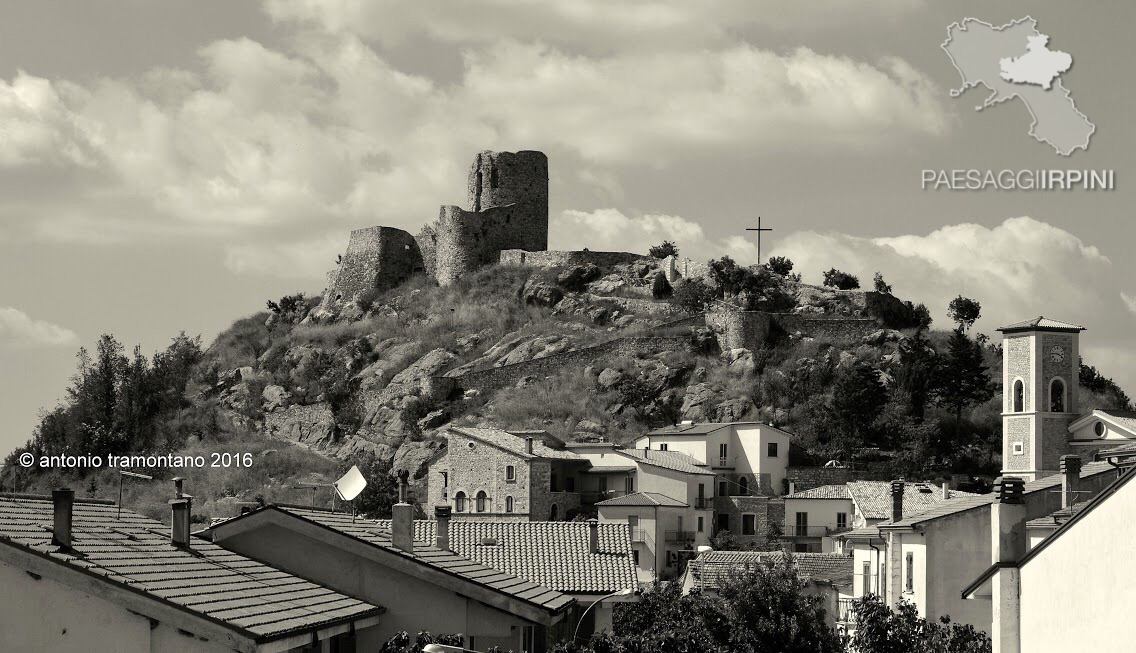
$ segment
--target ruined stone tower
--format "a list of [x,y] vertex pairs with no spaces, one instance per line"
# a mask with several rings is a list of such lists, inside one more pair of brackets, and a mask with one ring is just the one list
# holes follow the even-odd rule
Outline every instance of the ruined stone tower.
[[385,291],[398,285],[416,273],[422,273],[425,269],[417,242],[412,235],[403,230],[391,227],[377,226],[352,231],[347,249],[337,269],[329,274],[325,301],[338,303],[353,302],[364,292],[370,290]]
[[441,207],[438,220],[432,225],[425,227],[417,237],[426,271],[442,285],[452,283],[466,273],[482,266],[496,262],[503,249],[520,249],[530,251],[543,251],[547,249],[548,221],[548,170],[547,157],[539,151],[501,152],[482,151],[477,156],[471,167],[468,179],[468,209],[450,205]]

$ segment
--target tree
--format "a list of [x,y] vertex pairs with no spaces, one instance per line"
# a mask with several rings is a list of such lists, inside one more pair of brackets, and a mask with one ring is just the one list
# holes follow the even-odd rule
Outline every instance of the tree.
[[914,306],[914,313],[917,326],[927,330],[933,321],[928,308],[922,302]]
[[709,273],[711,278],[723,297],[734,297],[745,310],[785,311],[795,306],[795,301],[781,288],[781,280],[764,268],[752,269],[739,265],[728,256],[709,263]]
[[833,413],[843,427],[847,438],[837,444],[845,458],[852,449],[861,445],[870,433],[872,425],[887,401],[887,390],[879,378],[879,371],[867,363],[858,363],[850,368],[842,368],[837,372],[833,388]]
[[877,271],[874,276],[874,286],[875,292],[883,294],[892,294],[892,286],[886,283],[881,273]]
[[392,507],[398,500],[398,481],[393,473],[390,461],[385,460],[370,452],[366,452],[351,460],[352,464],[357,465],[367,482],[367,486],[356,500],[356,506],[360,515],[372,519],[389,519],[392,514]]
[[926,335],[924,328],[917,328],[912,336],[900,341],[898,348],[900,356],[899,366],[895,376],[897,386],[907,394],[909,413],[917,423],[924,419],[926,406],[935,388],[938,361],[937,354]]
[[654,276],[652,283],[652,296],[656,299],[664,299],[670,297],[673,293],[673,289],[663,272],[657,272]]
[[792,261],[789,258],[781,256],[775,256],[770,258],[769,258],[767,266],[770,271],[784,277],[788,277],[793,269],[794,265]]
[[975,300],[960,295],[949,302],[948,311],[948,317],[967,331],[972,327],[976,320],[980,318],[981,308],[980,303]]
[[587,642],[562,642],[553,649],[555,653],[677,653],[744,651],[752,653],[835,653],[843,651],[843,640],[826,622],[822,598],[805,593],[805,583],[798,577],[791,555],[778,560],[750,566],[741,570],[720,588],[716,598],[696,592],[684,596],[678,583],[661,585],[643,595],[639,602],[618,604],[612,633],[597,633]]
[[700,279],[683,279],[675,284],[670,299],[670,303],[688,313],[698,313],[704,311],[709,303],[716,299],[717,292],[705,282]]
[[1119,410],[1132,410],[1132,404],[1130,399],[1120,386],[1111,379],[1101,375],[1095,367],[1084,364],[1082,359],[1079,364],[1079,381],[1082,389],[1100,396],[1101,402],[1096,408]]
[[446,634],[434,635],[425,631],[419,632],[413,640],[405,630],[397,633],[380,649],[380,653],[421,653],[427,644],[439,644],[460,647],[464,646],[464,637],[460,634]]
[[679,250],[673,241],[665,240],[659,245],[653,246],[649,248],[649,253],[653,258],[662,259],[672,256],[678,256]]
[[981,345],[969,339],[961,326],[953,331],[949,340],[946,354],[940,358],[940,364],[937,369],[934,394],[938,404],[950,410],[955,416],[955,435],[957,436],[963,410],[972,405],[984,402],[993,397],[993,390],[987,366],[985,364]]
[[894,612],[878,596],[869,594],[853,601],[853,609],[856,616],[856,630],[849,644],[849,649],[863,653],[990,653],[992,646],[991,640],[984,632],[978,631],[972,626],[953,623],[948,616],[941,617],[938,623],[921,618],[914,604],[901,599]]
[[832,287],[842,290],[850,290],[860,288],[859,280],[854,276],[848,273],[833,268],[823,273],[824,277],[823,286]]

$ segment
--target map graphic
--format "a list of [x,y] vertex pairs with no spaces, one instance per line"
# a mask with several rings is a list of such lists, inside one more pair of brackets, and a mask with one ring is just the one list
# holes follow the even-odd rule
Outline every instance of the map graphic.
[[1062,83],[1060,76],[1071,68],[1074,60],[1070,54],[1048,48],[1049,37],[1036,29],[1037,21],[1028,16],[1000,27],[972,18],[952,24],[948,29],[948,40],[941,45],[962,77],[963,87],[951,91],[951,97],[959,97],[968,89],[981,84],[992,92],[976,110],[980,110],[1017,97],[1024,103],[1033,118],[1029,134],[1038,140],[1050,144],[1059,154],[1068,156],[1076,149],[1087,149],[1095,127],[1076,107],[1070,92]]

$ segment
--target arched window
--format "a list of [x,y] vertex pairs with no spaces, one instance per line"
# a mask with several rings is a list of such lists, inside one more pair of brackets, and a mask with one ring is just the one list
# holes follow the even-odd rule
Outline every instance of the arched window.
[[1014,381],[1013,390],[1013,412],[1024,412],[1024,383],[1020,378]]
[[458,491],[455,495],[455,510],[458,512],[466,512],[466,493]]
[[515,466],[511,465],[507,465],[505,471],[505,478],[506,482],[514,482],[516,479]]
[[1051,381],[1050,388],[1050,412],[1061,413],[1065,412],[1066,401],[1065,392],[1066,391],[1064,382],[1060,378],[1056,378]]
[[487,502],[487,494],[483,491],[479,491],[476,496],[476,512],[485,512],[487,508],[486,506]]
[[558,506],[552,503],[550,511],[550,521],[556,521],[558,518]]
[[505,503],[505,512],[510,513],[514,512],[514,500],[512,496],[506,496]]
[[744,496],[748,494],[748,478],[743,475],[739,477],[739,488],[740,494]]

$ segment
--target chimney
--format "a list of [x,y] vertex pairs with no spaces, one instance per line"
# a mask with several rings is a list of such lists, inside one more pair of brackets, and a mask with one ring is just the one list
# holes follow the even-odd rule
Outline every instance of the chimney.
[[594,518],[587,520],[589,531],[589,551],[594,554],[599,553],[598,530],[598,520]]
[[449,550],[449,541],[448,536],[449,524],[452,508],[448,506],[435,506],[436,528],[436,548],[443,550]]
[[941,498],[944,500],[950,499],[950,482],[942,482],[942,494]]
[[904,489],[905,485],[903,479],[891,481],[892,515],[892,522],[897,522],[903,519],[903,505]]
[[53,544],[66,548],[70,548],[72,544],[72,526],[74,495],[74,491],[68,488],[59,488],[52,491],[54,517],[53,538]]
[[1082,460],[1079,456],[1073,455],[1063,455],[1060,459],[1060,471],[1062,475],[1062,508],[1068,508],[1077,501],[1077,495],[1080,489],[1080,473],[1082,464]]
[[1026,507],[1024,503],[1024,481],[1017,477],[1000,477],[994,483],[995,502],[991,505],[991,540],[992,562],[1000,567],[991,580],[992,596],[992,650],[996,653],[1020,653],[1020,604],[1019,589],[1020,573],[1016,563],[1026,552]]
[[407,502],[407,490],[409,474],[407,470],[403,469],[398,472],[398,482],[399,502],[393,506],[392,511],[391,533],[392,545],[406,552],[413,552],[413,537],[414,507]]
[[172,510],[172,517],[171,540],[174,545],[179,547],[188,548],[190,544],[191,498],[182,496],[178,498],[173,499],[168,502]]
[[175,477],[172,479],[175,485],[175,498],[183,498],[183,487],[184,479],[181,477]]
[[534,447],[534,440],[531,436],[525,438],[525,443],[526,453],[529,455],[533,455]]
[[790,495],[795,494],[796,490],[796,486],[795,482],[789,480],[788,485],[788,494]]

